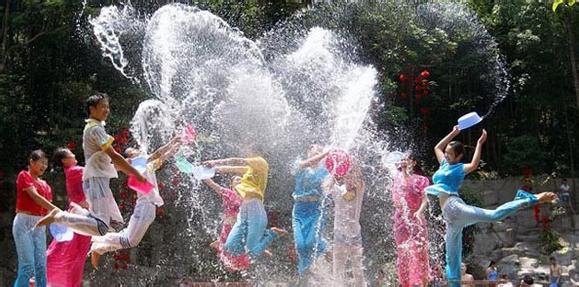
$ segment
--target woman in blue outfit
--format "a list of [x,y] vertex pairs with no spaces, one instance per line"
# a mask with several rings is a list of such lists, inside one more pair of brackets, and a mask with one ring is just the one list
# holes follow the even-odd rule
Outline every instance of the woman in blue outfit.
[[440,164],[439,168],[433,176],[433,184],[425,189],[427,193],[438,197],[443,216],[446,223],[445,243],[446,253],[446,273],[449,286],[454,287],[460,286],[461,274],[462,246],[462,230],[466,227],[479,222],[493,222],[501,220],[513,214],[521,208],[531,206],[540,202],[550,202],[556,198],[554,193],[546,192],[535,195],[518,190],[514,200],[504,204],[493,210],[484,209],[468,205],[459,197],[459,189],[466,175],[476,170],[479,164],[483,145],[488,135],[484,129],[477,143],[472,161],[466,164],[460,162],[463,156],[464,148],[461,142],[451,140],[460,133],[459,126],[454,126],[453,130],[436,145],[434,149],[436,157]]
[[326,156],[328,152],[323,152],[321,145],[313,144],[307,149],[307,160],[300,160],[296,162],[295,179],[295,188],[293,194],[294,201],[293,212],[293,225],[295,244],[298,256],[298,271],[301,277],[310,266],[316,257],[322,254],[326,251],[327,245],[321,234],[324,225],[322,201],[324,194],[322,188],[322,182],[329,174],[325,167],[319,162]]

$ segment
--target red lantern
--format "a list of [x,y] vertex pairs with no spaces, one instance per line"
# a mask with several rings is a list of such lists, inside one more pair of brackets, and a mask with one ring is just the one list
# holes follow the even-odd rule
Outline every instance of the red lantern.
[[424,78],[428,78],[430,75],[429,71],[425,69],[426,70],[423,70],[420,74],[421,77]]
[[407,80],[407,76],[403,73],[402,72],[399,76],[399,80],[402,82],[406,81]]
[[77,145],[75,142],[68,142],[70,143],[66,143],[68,144],[66,145],[69,150],[73,150],[76,149]]
[[427,116],[425,115],[429,114],[429,108],[425,107],[421,107],[420,109],[420,113],[424,116]]

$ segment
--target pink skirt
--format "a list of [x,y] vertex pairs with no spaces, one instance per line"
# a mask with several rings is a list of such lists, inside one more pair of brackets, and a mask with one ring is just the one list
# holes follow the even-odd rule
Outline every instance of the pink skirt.
[[91,237],[80,235],[75,233],[73,239],[69,241],[59,242],[55,240],[52,241],[47,250],[47,285],[51,287],[75,287],[82,286],[84,264],[91,245]]

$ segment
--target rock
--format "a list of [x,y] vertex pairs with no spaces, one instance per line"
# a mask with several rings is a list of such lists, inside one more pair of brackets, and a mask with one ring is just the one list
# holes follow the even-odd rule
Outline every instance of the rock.
[[574,254],[573,250],[565,246],[562,250],[556,251],[550,254],[550,256],[555,258],[558,264],[565,266],[570,265]]
[[517,278],[518,276],[518,272],[520,268],[519,256],[515,254],[511,254],[513,255],[510,255],[500,259],[497,263],[499,274],[507,274],[509,278]]
[[475,253],[480,254],[485,254],[489,253],[498,248],[499,239],[495,234],[491,232],[492,233],[480,233],[475,236],[474,251]]

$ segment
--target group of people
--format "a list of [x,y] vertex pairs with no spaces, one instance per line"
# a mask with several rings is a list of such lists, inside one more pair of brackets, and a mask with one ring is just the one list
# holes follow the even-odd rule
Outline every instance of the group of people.
[[[88,117],[83,133],[84,168],[79,166],[72,151],[62,148],[54,153],[54,163],[64,168],[69,205],[68,210],[62,210],[51,203],[52,189],[41,177],[48,167],[48,157],[40,150],[33,151],[28,159],[28,168],[19,173],[17,180],[16,216],[14,220],[13,231],[18,257],[18,274],[14,286],[27,286],[32,276],[37,286],[60,286],[81,286],[84,258],[90,253],[92,266],[98,268],[100,256],[108,252],[137,246],[154,220],[156,207],[163,205],[163,200],[159,194],[155,173],[185,142],[178,136],[149,155],[135,148],[126,149],[124,157],[112,147],[114,138],[105,131],[105,121],[110,113],[108,96],[97,93],[86,100]],[[483,145],[487,136],[484,130],[477,143],[473,157],[469,163],[463,164],[464,148],[460,142],[452,140],[461,132],[457,126],[433,148],[440,166],[432,178],[432,185],[428,178],[414,173],[415,159],[409,156],[399,161],[390,190],[395,209],[393,231],[397,249],[397,269],[400,286],[426,286],[433,278],[429,263],[427,227],[424,211],[428,208],[427,194],[437,197],[446,225],[446,279],[450,286],[461,286],[462,232],[464,227],[480,222],[498,221],[525,207],[554,200],[557,196],[551,192],[532,194],[519,190],[513,200],[492,211],[465,204],[460,197],[459,191],[465,176],[478,168]],[[323,256],[331,262],[335,286],[351,280],[353,286],[366,286],[360,218],[365,189],[365,183],[361,165],[355,157],[346,154],[347,164],[344,170],[329,169],[323,164],[333,150],[313,143],[307,149],[305,158],[296,161],[293,171],[294,179],[292,223],[295,246],[298,255],[297,270],[305,286],[315,261]],[[268,247],[277,237],[287,235],[287,231],[278,227],[267,228],[268,222],[264,204],[270,166],[261,155],[251,152],[244,158],[230,158],[204,161],[204,165],[215,169],[221,175],[231,174],[228,187],[222,187],[209,178],[203,182],[223,200],[223,225],[218,239],[211,244],[228,270],[234,271],[247,269],[263,254],[269,254]],[[139,193],[136,205],[126,228],[116,233],[111,227],[111,222],[123,223],[123,219],[110,187],[110,179],[118,177],[117,169],[141,183],[149,182],[154,187],[150,193]],[[75,232],[72,240],[63,242],[53,241],[47,251],[45,226],[53,223],[64,225]],[[333,202],[334,210],[333,243],[329,245],[323,237],[326,217],[325,203],[328,199]],[[130,163],[137,160],[145,160],[145,170],[139,170]],[[349,260],[351,272],[345,271]]]

